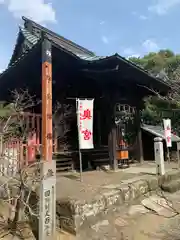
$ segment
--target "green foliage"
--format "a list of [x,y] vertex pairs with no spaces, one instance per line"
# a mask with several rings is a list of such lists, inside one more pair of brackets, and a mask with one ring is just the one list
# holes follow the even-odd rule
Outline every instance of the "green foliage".
[[179,67],[180,59],[180,55],[176,55],[171,51],[167,49],[168,50],[161,50],[158,52],[157,53],[151,52],[143,57],[141,58],[130,58],[129,60],[137,64],[146,70],[147,70],[153,73],[158,73],[162,70],[166,70],[164,71],[169,75],[173,70],[173,72]]
[[145,123],[154,124],[162,124],[162,119],[167,117],[171,118],[172,122],[172,126],[180,133],[180,76],[180,54],[174,54],[170,49],[164,49],[166,50],[161,50],[157,53],[151,52],[143,57],[141,58],[130,58],[129,60],[140,66],[144,69],[157,76],[160,77],[162,76],[164,80],[168,81],[176,89],[176,93],[172,101],[168,100],[164,100],[157,97],[150,97],[145,100],[145,108],[142,113],[142,118]]

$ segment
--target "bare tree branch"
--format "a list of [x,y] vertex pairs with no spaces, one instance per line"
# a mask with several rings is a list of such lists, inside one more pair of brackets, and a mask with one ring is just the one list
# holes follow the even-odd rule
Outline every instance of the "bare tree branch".
[[[20,149],[16,149],[17,154],[16,152],[15,156],[14,153],[10,154],[10,149],[8,147],[5,152],[2,146],[6,145],[14,139],[22,143],[27,140],[28,136],[30,130],[25,121],[24,112],[31,109],[41,102],[37,101],[35,96],[31,96],[27,90],[20,89],[20,91],[14,90],[12,94],[13,101],[11,105],[12,108],[8,116],[0,118],[0,122],[1,150],[1,158],[0,165],[4,165],[0,171],[2,181],[0,187],[5,192],[4,197],[4,202],[6,202],[12,206],[11,209],[15,211],[13,218],[14,219],[10,219],[11,213],[9,218],[11,229],[7,231],[5,235],[7,234],[16,232],[19,220],[20,222],[26,218],[26,208],[31,216],[35,216],[38,217],[38,213],[34,213],[29,203],[30,197],[35,186],[40,179],[39,177],[31,176],[30,169],[31,171],[31,166],[27,166],[22,162],[17,159],[19,159]],[[12,173],[12,176],[9,176],[9,170],[15,171],[15,168],[10,168],[11,164],[16,164],[16,172]],[[40,167],[39,164],[35,164],[36,169]],[[12,189],[17,189],[12,195]],[[0,228],[4,228],[5,229],[3,224]],[[27,183],[31,181],[31,185]],[[39,169],[35,172],[40,172]],[[35,185],[34,180],[36,180],[36,184]]]

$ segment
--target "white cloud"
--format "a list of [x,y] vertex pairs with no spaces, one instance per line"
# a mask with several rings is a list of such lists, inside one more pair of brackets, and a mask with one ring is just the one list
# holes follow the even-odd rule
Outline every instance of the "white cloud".
[[126,48],[124,49],[122,54],[127,58],[136,57],[136,58],[140,57],[140,54],[135,51],[131,48]]
[[133,57],[137,58],[141,57],[150,52],[157,52],[160,48],[156,42],[155,40],[151,39],[147,39],[138,46],[135,48],[130,47],[122,49],[120,54],[128,59]]
[[100,24],[100,25],[104,25],[105,23],[105,21],[101,21]]
[[142,20],[147,20],[148,18],[148,17],[144,15],[140,15],[139,18]]
[[148,7],[148,10],[151,12],[153,12],[159,15],[164,15],[168,13],[169,11],[170,10],[180,4],[180,0],[156,0],[155,4]]
[[1,5],[2,4],[5,4],[10,12],[12,13],[15,18],[21,18],[22,16],[23,15],[39,23],[52,22],[56,22],[56,16],[55,11],[50,3],[45,3],[45,1],[43,0],[0,0]]
[[133,15],[137,17],[141,20],[147,20],[148,18],[148,17],[142,14],[140,14],[137,12],[133,11],[132,14]]
[[132,58],[137,58],[141,57],[141,54],[137,54],[139,53],[135,54],[134,54],[127,56],[127,59]]
[[106,36],[102,36],[101,41],[102,39],[103,43],[108,44],[109,42],[108,38]]
[[142,44],[143,49],[147,52],[156,52],[159,48],[158,44],[154,41],[156,40],[150,39],[146,39],[148,40],[145,40]]

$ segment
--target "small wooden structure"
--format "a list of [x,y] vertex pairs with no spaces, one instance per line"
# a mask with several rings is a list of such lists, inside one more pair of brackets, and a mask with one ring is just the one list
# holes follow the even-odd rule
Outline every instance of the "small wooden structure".
[[[53,135],[55,143],[54,157],[57,161],[57,169],[62,170],[78,168],[78,145],[75,103],[75,98],[95,98],[94,107],[94,150],[83,151],[83,167],[87,168],[89,164],[93,167],[109,164],[115,170],[118,166],[117,152],[120,141],[119,136],[119,125],[122,124],[121,117],[124,111],[132,113],[136,130],[137,142],[137,159],[143,162],[143,155],[140,122],[140,111],[143,107],[143,97],[154,94],[151,88],[164,95],[170,90],[170,86],[160,79],[155,78],[136,65],[117,54],[107,57],[103,57],[97,56],[92,52],[64,38],[28,19],[23,17],[24,22],[24,26],[19,28],[19,33],[14,51],[8,67],[0,76],[0,99],[11,102],[11,95],[9,90],[27,88],[31,94],[36,94],[37,98],[41,98],[41,79],[44,73],[42,70],[43,54],[50,54],[52,61],[52,91],[53,93],[52,102],[54,106],[56,102],[60,102],[60,107],[54,119],[53,124],[54,128]],[[32,110],[37,113],[36,118],[39,118],[41,114],[41,107],[37,106]],[[49,45],[49,50],[43,47],[45,43]],[[42,87],[44,92],[51,85]],[[42,134],[36,129],[38,135]],[[42,144],[40,137],[40,144]]]
[[[167,158],[167,152],[168,154],[166,143],[165,141],[164,130],[163,126],[157,125],[152,125],[142,124],[141,129],[142,129],[142,133],[143,147],[144,160],[153,160],[155,159],[154,154],[154,139],[155,137],[159,137],[163,139],[164,152],[164,156],[165,160],[169,160]],[[168,150],[170,150],[169,155],[170,153],[170,160],[173,161],[179,161],[179,147],[180,137],[176,135],[176,134],[172,132],[171,139],[172,143],[172,147]]]

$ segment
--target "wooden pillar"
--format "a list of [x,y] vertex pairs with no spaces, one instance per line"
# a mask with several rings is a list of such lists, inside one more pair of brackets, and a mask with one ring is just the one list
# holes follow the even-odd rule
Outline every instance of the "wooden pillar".
[[102,146],[101,145],[101,113],[98,109],[97,114],[97,123],[98,127],[97,127],[98,141],[98,147]]
[[42,50],[42,154],[43,160],[48,161],[52,161],[52,110],[52,68],[51,49],[51,45],[50,41],[46,40],[43,41]]
[[39,151],[40,147],[39,149],[40,139],[40,123],[41,119],[38,115],[36,118],[36,135],[37,133],[36,138],[37,147],[38,153]]
[[35,131],[35,116],[36,118],[35,113],[33,113],[32,116],[31,120],[32,122],[32,130]]
[[108,143],[109,155],[110,161],[110,165],[113,170],[117,170],[118,168],[118,163],[116,155],[116,130],[115,119],[114,102],[109,109],[110,110],[109,112],[109,116],[106,117],[110,117],[109,126]]
[[141,126],[141,119],[140,112],[140,108],[137,107],[136,112],[136,116],[137,132],[137,152],[138,152],[137,156],[137,160],[139,160],[142,165],[144,161],[143,150],[142,135]]

